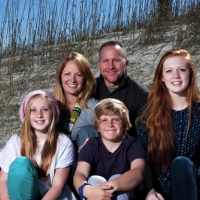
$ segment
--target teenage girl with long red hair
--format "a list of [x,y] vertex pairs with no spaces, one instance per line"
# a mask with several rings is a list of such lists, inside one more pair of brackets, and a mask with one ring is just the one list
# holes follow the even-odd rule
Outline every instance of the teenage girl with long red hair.
[[197,200],[197,187],[196,180],[197,170],[199,167],[200,155],[199,151],[200,141],[200,93],[197,85],[196,70],[190,54],[185,49],[174,49],[165,53],[161,58],[155,73],[152,89],[149,94],[147,105],[143,110],[137,121],[137,133],[138,137],[142,142],[147,152],[148,169],[146,176],[146,184],[148,191],[146,198],[146,200],[161,200],[165,199],[182,200]]

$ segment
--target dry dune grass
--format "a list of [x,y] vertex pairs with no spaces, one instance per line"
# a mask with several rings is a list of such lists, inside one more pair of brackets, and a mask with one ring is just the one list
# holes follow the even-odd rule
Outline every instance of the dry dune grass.
[[20,102],[26,93],[32,90],[41,88],[52,91],[54,84],[55,69],[58,61],[65,52],[72,51],[76,51],[84,54],[90,61],[95,75],[98,75],[97,60],[99,46],[106,40],[118,40],[125,44],[129,56],[132,60],[129,70],[130,75],[142,82],[150,88],[150,83],[146,83],[149,78],[149,72],[153,73],[153,67],[164,49],[172,47],[180,47],[187,48],[193,55],[199,55],[200,31],[199,20],[200,5],[199,0],[174,0],[167,16],[161,16],[158,11],[159,7],[154,0],[117,0],[113,1],[101,0],[90,0],[86,1],[76,0],[59,0],[61,1],[35,0],[24,1],[16,0],[6,0],[4,12],[1,12],[0,25],[0,133],[0,150],[7,139],[21,126],[18,117],[18,110]]

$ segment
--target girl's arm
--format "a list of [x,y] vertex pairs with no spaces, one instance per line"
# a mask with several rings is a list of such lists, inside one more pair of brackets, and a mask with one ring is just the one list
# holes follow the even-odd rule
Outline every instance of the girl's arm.
[[60,196],[65,185],[70,172],[70,167],[66,167],[68,168],[59,168],[55,170],[55,174],[53,178],[53,181],[52,186],[44,196],[42,199],[43,200],[54,200],[58,198]]
[[9,200],[9,198],[7,188],[7,184],[8,174],[1,169],[0,170],[0,199],[3,200]]
[[133,160],[131,163],[131,169],[128,171],[122,174],[122,175],[115,179],[111,180],[106,183],[108,185],[112,185],[113,188],[111,190],[112,193],[118,191],[127,191],[131,190],[137,186],[142,182],[144,176],[145,168],[145,160],[140,158]]
[[[103,199],[111,199],[112,195],[110,192],[106,192],[106,190],[111,188],[111,186],[109,186],[105,184],[106,185],[100,185],[92,186],[86,185],[83,189],[83,194],[86,198],[90,200],[91,199],[96,199],[94,200]],[[88,177],[89,179],[89,175],[91,168],[90,164],[87,163],[87,162],[79,162],[77,166],[73,181],[74,183],[74,185],[78,193],[78,188],[85,182],[87,182]]]
[[161,194],[157,193],[154,189],[151,189],[148,194],[145,200],[164,200],[164,199]]
[[148,193],[146,197],[146,200],[164,200],[164,199],[161,194],[157,193],[153,187],[153,181],[152,181],[153,179],[150,165],[148,161],[147,160],[146,169],[144,180],[143,183]]

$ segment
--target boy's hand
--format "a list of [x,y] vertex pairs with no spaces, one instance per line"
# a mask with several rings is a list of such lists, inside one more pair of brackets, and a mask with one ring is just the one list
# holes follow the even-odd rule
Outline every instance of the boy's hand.
[[83,193],[85,197],[87,197],[88,200],[111,200],[112,196],[112,193],[111,193],[106,190],[110,190],[112,187],[112,186],[104,184],[98,184],[100,185],[90,186],[85,186],[83,189]]
[[[103,189],[104,187],[104,191],[105,190],[108,192],[113,194],[115,191],[116,193],[115,188],[113,184],[112,180],[109,181],[104,183],[101,183],[100,185]],[[109,187],[110,188],[107,187],[108,185]]]

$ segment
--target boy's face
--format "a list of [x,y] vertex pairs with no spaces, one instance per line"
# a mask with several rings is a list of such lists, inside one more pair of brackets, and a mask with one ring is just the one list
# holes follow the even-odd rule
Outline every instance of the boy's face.
[[106,115],[102,115],[100,118],[98,129],[98,132],[100,132],[102,140],[104,140],[116,142],[121,141],[123,137],[124,128],[123,127],[123,123],[121,117],[117,115],[111,115],[113,116]]

